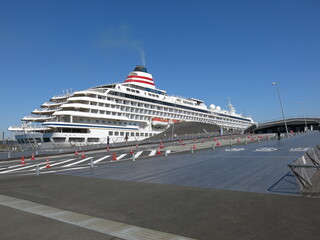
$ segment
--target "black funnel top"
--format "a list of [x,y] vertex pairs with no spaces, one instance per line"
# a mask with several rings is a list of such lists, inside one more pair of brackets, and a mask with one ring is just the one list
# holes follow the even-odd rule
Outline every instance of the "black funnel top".
[[134,70],[135,71],[146,72],[147,74],[147,70],[145,66],[141,65],[137,65]]

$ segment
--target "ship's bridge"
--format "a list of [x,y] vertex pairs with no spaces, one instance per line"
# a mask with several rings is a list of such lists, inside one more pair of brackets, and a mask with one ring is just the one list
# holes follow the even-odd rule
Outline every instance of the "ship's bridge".
[[135,67],[134,71],[130,72],[125,81],[125,83],[128,83],[146,88],[155,89],[155,85],[151,74],[147,72],[147,70],[145,66],[143,66],[139,65]]

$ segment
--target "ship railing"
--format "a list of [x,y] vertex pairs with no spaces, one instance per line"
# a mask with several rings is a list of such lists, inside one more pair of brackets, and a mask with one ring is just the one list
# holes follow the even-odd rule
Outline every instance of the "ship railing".
[[41,104],[47,106],[60,105],[67,102],[68,101],[63,101],[61,102],[46,102],[43,104]]
[[36,109],[33,111],[42,112],[54,111],[60,108],[55,109],[41,108],[37,109]]
[[43,129],[41,128],[46,129],[48,128],[40,125],[33,125],[35,126],[30,125],[25,127],[23,126],[20,128],[27,129],[34,129],[32,128],[39,129]]
[[64,98],[72,95],[74,92],[69,92],[67,93],[66,93],[58,95],[54,95],[51,99],[62,98]]
[[16,130],[20,132],[27,131],[29,132],[29,130],[34,129],[39,129],[37,130],[43,129],[47,129],[49,128],[39,125],[39,126],[37,125],[33,126],[31,125],[23,126],[19,125],[21,126],[12,126],[9,128],[14,129],[18,129]]
[[25,118],[41,118],[39,119],[44,118],[50,118],[54,116],[48,115],[29,115],[24,117]]
[[301,192],[308,194],[311,194],[317,192],[319,195],[320,186],[319,181],[315,180],[320,178],[320,145],[317,145],[307,150],[303,155],[302,155],[290,163],[289,162],[288,166],[295,177],[300,187]]

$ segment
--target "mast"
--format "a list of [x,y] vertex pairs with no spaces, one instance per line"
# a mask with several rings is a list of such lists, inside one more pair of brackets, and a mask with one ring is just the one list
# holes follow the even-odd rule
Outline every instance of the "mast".
[[229,96],[227,99],[228,99],[228,106],[230,110],[230,113],[233,114],[237,111],[236,110],[231,103]]

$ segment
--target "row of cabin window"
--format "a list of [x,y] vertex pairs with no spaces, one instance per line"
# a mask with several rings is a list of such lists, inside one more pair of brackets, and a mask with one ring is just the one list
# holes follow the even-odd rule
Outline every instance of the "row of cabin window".
[[127,133],[125,132],[113,131],[109,131],[109,136],[126,136],[124,135],[129,134],[127,135],[132,137],[137,136],[145,136],[145,137],[157,135],[155,134],[150,133],[134,132]]
[[[126,122],[118,122],[114,121],[116,122],[101,120],[95,120],[96,123],[110,124],[123,125],[137,125],[137,123],[133,123],[129,122],[130,123]],[[81,123],[82,122],[86,120],[85,119],[79,119]],[[91,122],[91,120],[89,119],[87,119],[87,122]]]
[[[126,88],[127,91],[136,93],[140,93],[140,91],[134,89]],[[147,94],[150,96],[159,98],[159,95],[154,94],[150,93]]]

